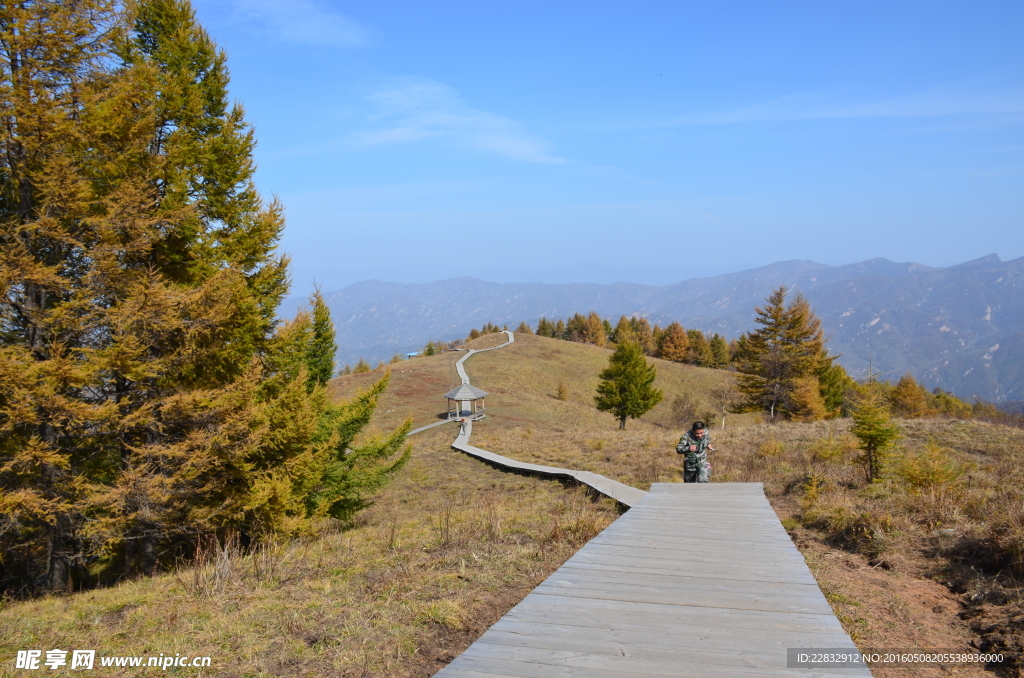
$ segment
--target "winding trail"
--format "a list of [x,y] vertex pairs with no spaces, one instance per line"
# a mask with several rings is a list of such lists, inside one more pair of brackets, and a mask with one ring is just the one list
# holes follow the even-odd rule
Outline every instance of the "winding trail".
[[[566,677],[623,678],[682,676],[693,678],[871,677],[870,669],[863,665],[801,667],[794,663],[801,652],[857,652],[758,483],[654,483],[648,493],[591,473],[519,462],[469,445],[473,420],[466,418],[452,447],[496,466],[543,475],[572,478],[632,508],[589,542],[437,675],[444,678],[562,678]],[[463,363],[480,350],[472,350],[455,364],[463,384],[470,385]],[[506,331],[508,342],[487,350],[496,350],[514,342],[514,333]]]
[[[570,478],[589,487],[602,494],[611,498],[628,507],[634,507],[648,493],[592,472],[575,470],[520,462],[473,446],[469,444],[473,423],[471,419],[464,419],[458,436],[451,446],[455,449],[489,463],[518,471],[560,478]],[[456,369],[464,385],[470,385],[470,380],[464,365],[465,361],[477,353],[500,349],[515,342],[513,331],[506,330],[508,341],[498,346],[486,349],[471,350],[456,362]],[[439,425],[434,423],[427,428]]]

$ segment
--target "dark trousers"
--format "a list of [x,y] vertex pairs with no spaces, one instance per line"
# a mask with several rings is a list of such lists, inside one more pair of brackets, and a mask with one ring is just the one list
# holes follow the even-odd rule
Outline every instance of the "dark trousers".
[[684,483],[694,483],[698,482],[699,472],[697,469],[692,471],[684,469],[683,473],[683,477]]

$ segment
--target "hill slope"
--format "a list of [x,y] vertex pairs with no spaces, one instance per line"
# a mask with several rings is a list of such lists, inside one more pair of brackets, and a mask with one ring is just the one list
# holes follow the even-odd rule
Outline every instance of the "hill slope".
[[[514,324],[593,310],[608,318],[639,313],[662,325],[672,321],[733,337],[753,328],[753,310],[775,286],[785,285],[804,292],[822,319],[834,352],[842,353],[841,361],[855,376],[865,374],[870,359],[885,378],[897,379],[909,370],[930,388],[939,386],[966,398],[977,396],[991,401],[1024,400],[1024,258],[1003,262],[995,255],[945,269],[878,259],[836,267],[803,261],[781,262],[753,270],[659,287],[624,283],[547,285],[537,283],[499,284],[464,277],[420,285],[366,281],[326,295],[338,330],[339,360],[351,363],[363,356],[374,362],[420,348],[429,340],[463,339],[471,328],[490,322]],[[281,313],[289,316],[303,301],[291,298]]]
[[[3,600],[0,609],[0,657],[11,658],[18,649],[96,648],[100,655],[210,655],[215,664],[202,675],[377,676],[428,676],[450,660],[617,515],[614,506],[559,482],[503,472],[452,450],[454,424],[416,435],[412,459],[351,527],[325,523],[322,533],[245,556],[233,550],[207,553],[207,564],[97,590],[27,601]],[[935,439],[957,447],[959,463],[970,462],[974,489],[989,503],[973,503],[961,484],[908,496],[892,481],[865,488],[843,442],[844,421],[767,427],[748,417],[728,418],[726,431],[714,429],[713,479],[763,482],[770,501],[794,537],[848,633],[863,647],[932,647],[967,650],[969,641],[1021,643],[1006,619],[1015,606],[985,601],[1009,601],[989,563],[972,560],[958,566],[956,545],[966,543],[975,555],[993,543],[982,527],[991,516],[1003,516],[1024,481],[1020,461],[1024,444],[1023,432],[971,422],[904,421],[905,447],[912,451]],[[520,459],[593,470],[637,486],[678,479],[676,398],[686,394],[699,402],[732,378],[727,372],[657,362],[666,402],[621,432],[612,416],[594,411],[591,398],[596,376],[610,355],[607,349],[519,334],[515,345],[474,356],[466,365],[474,383],[488,391],[488,418],[474,428],[474,445]],[[411,416],[417,426],[438,420],[459,353],[449,353],[399,363],[371,425],[380,430]],[[829,532],[812,529],[809,508],[856,520],[850,531],[865,544]],[[383,375],[378,372],[340,377],[330,384],[335,396],[351,394]],[[486,335],[473,344],[480,349],[503,341],[503,335]],[[570,397],[563,402],[552,397],[558,380],[565,381]],[[965,607],[976,612],[975,632],[957,614]],[[921,675],[917,667],[877,673],[892,677]],[[989,676],[981,667],[959,667],[958,676]],[[137,676],[138,669],[106,669],[109,676]],[[807,490],[809,477],[819,480],[817,500]],[[4,659],[0,676],[17,674]],[[935,580],[940,577],[960,591],[955,594]],[[834,447],[840,452],[821,457],[820,450]]]
[[[1013,605],[999,609],[977,608],[989,595],[1016,600],[1000,588],[999,555],[976,548],[979,540],[993,547],[985,529],[1003,529],[993,518],[1012,520],[999,506],[1019,500],[1006,497],[1005,478],[1024,478],[1024,431],[977,422],[914,420],[902,422],[902,449],[913,459],[939,440],[953,446],[950,468],[970,470],[974,496],[955,480],[925,493],[903,487],[895,473],[887,482],[866,488],[847,435],[848,420],[766,426],[753,415],[728,418],[726,429],[713,428],[713,481],[762,482],[773,506],[787,526],[848,633],[863,647],[968,647],[969,642],[1004,642],[1009,651],[1024,641],[1013,627]],[[466,365],[474,383],[488,392],[488,419],[474,426],[473,445],[519,460],[596,472],[643,489],[653,482],[678,481],[680,461],[673,448],[683,425],[670,403],[683,394],[702,404],[715,388],[731,380],[729,373],[655,361],[667,399],[656,409],[619,432],[612,417],[595,411],[591,399],[599,370],[607,363],[608,349],[519,334],[513,346],[474,356]],[[442,378],[460,353],[409,360],[399,366],[412,371],[395,373],[400,384],[379,422],[393,424],[404,408],[399,393],[433,369],[432,391],[439,396],[448,387]],[[354,393],[358,382],[368,383],[373,374],[337,379],[338,392]],[[416,424],[426,423],[445,406],[439,397],[433,407],[418,409]],[[879,672],[879,676],[920,676],[918,667]],[[503,335],[489,335],[470,345],[480,349],[504,341]],[[565,402],[553,398],[558,380],[564,381],[571,395]],[[963,675],[988,676],[982,667],[958,667]],[[979,621],[968,625],[957,616],[966,606]],[[436,435],[454,437],[455,430],[442,427]],[[936,539],[935,524],[944,526],[943,539]]]

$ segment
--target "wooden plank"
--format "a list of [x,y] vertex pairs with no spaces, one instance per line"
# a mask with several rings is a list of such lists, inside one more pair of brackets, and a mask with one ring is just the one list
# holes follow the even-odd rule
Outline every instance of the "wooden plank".
[[764,499],[760,486],[730,487],[716,495],[713,482],[696,491],[667,484],[655,484],[648,495],[567,561],[437,676],[495,675],[546,678],[553,676],[736,676],[871,676],[868,668],[787,669],[787,647],[854,647],[811,575],[803,558]]
[[[693,652],[688,658],[681,657],[670,660],[643,656],[596,654],[591,653],[513,647],[477,642],[457,660],[465,658],[470,666],[497,668],[507,673],[528,678],[546,678],[550,676],[677,676],[745,678],[771,676],[863,676],[871,674],[849,669],[832,669],[827,671],[785,670],[785,655],[781,666],[769,665],[759,657],[749,657],[743,652],[731,654]],[[446,675],[443,668],[438,676]]]
[[[632,655],[683,661],[692,660],[698,652],[724,656],[742,654],[748,658],[762,657],[762,663],[775,664],[777,668],[785,668],[786,655],[770,637],[695,629],[653,631],[645,629],[596,628],[542,623],[506,622],[496,623],[488,637],[491,644],[542,649],[555,649],[599,655]],[[800,647],[819,647],[830,639],[826,634],[810,633],[798,637]]]
[[816,582],[812,579],[785,571],[774,573],[739,571],[722,572],[718,569],[683,568],[683,572],[673,569],[655,569],[619,564],[608,564],[599,561],[592,563],[565,563],[559,570],[565,576],[575,575],[580,577],[598,574],[607,579],[655,582],[667,585],[696,586],[705,581],[728,582],[736,581],[760,585],[766,583],[817,587]]
[[841,625],[833,614],[792,613],[783,615],[768,611],[730,609],[718,607],[706,607],[566,597],[550,597],[537,593],[532,593],[506,615],[515,618],[543,618],[549,621],[557,619],[577,625],[606,624],[609,617],[616,623],[649,625],[653,628],[660,628],[662,624],[673,626],[691,624],[711,629],[737,628],[758,630],[779,629],[807,631],[824,628],[841,631]]
[[446,424],[455,422],[457,420],[451,419],[442,421],[436,422],[410,431],[406,436],[411,436],[421,432],[427,430]]
[[791,613],[791,612],[824,614],[831,610],[823,597],[820,601],[774,592],[752,596],[738,595],[727,589],[688,592],[682,595],[667,590],[661,591],[625,586],[619,586],[612,590],[581,587],[577,587],[571,590],[542,584],[535,591],[548,595],[560,595],[574,597],[588,597],[604,600],[614,600],[638,602],[667,602],[672,604]]

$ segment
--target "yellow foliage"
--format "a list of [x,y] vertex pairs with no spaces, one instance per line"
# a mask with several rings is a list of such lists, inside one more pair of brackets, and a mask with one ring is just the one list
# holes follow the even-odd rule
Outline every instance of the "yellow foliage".
[[928,443],[923,451],[914,453],[908,452],[898,459],[893,470],[896,476],[913,492],[932,489],[952,484],[961,478],[967,471],[967,467],[953,458],[952,451],[933,443]]
[[828,435],[818,439],[811,445],[810,450],[813,458],[817,460],[828,461],[840,460],[856,450],[858,443],[850,434],[836,435],[835,428],[830,428]]
[[421,605],[416,615],[417,620],[422,622],[435,623],[452,630],[460,630],[464,628],[465,610],[456,602],[449,600],[440,600]]
[[785,452],[785,447],[782,442],[774,438],[770,438],[762,442],[758,447],[757,456],[768,458],[773,457],[777,457],[781,455]]

